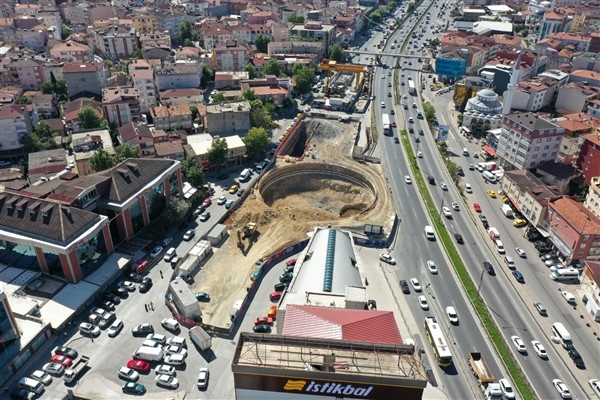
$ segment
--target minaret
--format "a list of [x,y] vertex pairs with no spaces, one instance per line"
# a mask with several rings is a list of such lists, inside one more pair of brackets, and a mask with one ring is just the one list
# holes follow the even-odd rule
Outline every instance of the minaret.
[[519,50],[518,54],[519,53],[513,69],[510,82],[507,87],[507,91],[504,93],[503,100],[503,105],[502,114],[505,115],[510,113],[513,96],[516,89],[519,76],[520,67],[521,59],[523,52]]

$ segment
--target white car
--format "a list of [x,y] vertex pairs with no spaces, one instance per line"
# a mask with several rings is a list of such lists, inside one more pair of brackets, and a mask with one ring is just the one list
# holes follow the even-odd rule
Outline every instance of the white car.
[[179,325],[178,321],[173,318],[166,318],[161,321],[161,325],[166,329],[172,331],[178,331],[179,329]]
[[139,378],[139,373],[134,370],[130,368],[126,367],[121,367],[118,372],[118,377],[126,381],[132,382],[136,382]]
[[381,102],[381,108],[386,108],[385,102]]
[[518,256],[522,258],[526,258],[527,256],[525,250],[519,247],[518,246],[515,250]]
[[441,182],[440,185],[441,189],[445,191],[449,190],[448,189],[448,186],[443,182]]
[[589,379],[588,382],[595,394],[599,397],[600,397],[600,379]]
[[527,351],[524,342],[519,338],[521,337],[514,335],[516,336],[511,336],[511,340],[518,352],[523,353],[527,353]]
[[217,201],[218,206],[219,205],[222,205],[226,203],[227,199],[225,196],[220,196]]
[[445,217],[449,219],[452,219],[452,214],[450,209],[446,207],[442,207],[442,211]]
[[470,194],[474,193],[473,192],[471,185],[467,183],[465,183],[465,189],[466,193]]
[[432,260],[428,260],[427,262],[427,266],[429,270],[432,274],[437,274],[438,272],[438,270],[435,264]]
[[571,394],[568,388],[561,379],[554,379],[552,382],[555,388],[562,398],[565,399],[571,398]]
[[61,375],[64,371],[64,366],[60,364],[49,362],[51,363],[46,363],[42,368],[43,371],[46,372],[51,375],[57,376]]
[[163,247],[161,246],[156,246],[152,251],[149,256],[153,258],[158,256],[163,251]]
[[416,292],[421,292],[422,290],[422,288],[419,282],[416,278],[412,278],[411,277],[410,282],[413,288]]
[[82,322],[79,326],[79,332],[83,335],[91,336],[95,337],[99,335],[100,331],[99,327],[86,322]]
[[503,394],[506,399],[515,399],[515,393],[512,387],[507,379],[501,379],[497,382],[499,382],[501,390],[502,390]]
[[417,157],[419,158],[423,158],[423,153],[421,151],[417,151]]
[[124,288],[130,292],[136,291],[135,290],[136,288],[134,283],[129,281],[122,281],[118,283],[118,287]]
[[166,343],[169,345],[174,345],[179,346],[184,348],[188,348],[187,347],[186,339],[182,337],[178,336],[174,336],[170,338],[169,338]]
[[564,299],[570,304],[575,304],[576,301],[574,295],[571,293],[566,291],[562,291],[561,293]]
[[124,324],[122,320],[116,319],[108,329],[108,336],[112,338],[117,336],[123,328]]
[[176,371],[174,367],[172,366],[166,365],[162,364],[164,365],[158,365],[154,370],[156,375],[176,376]]
[[200,368],[197,383],[198,389],[206,389],[208,385],[209,379],[209,371],[207,368],[203,367],[204,368]]
[[428,310],[429,308],[429,306],[426,297],[423,295],[419,295],[418,298],[419,306],[424,310]]
[[450,323],[455,324],[457,324],[459,320],[458,317],[457,313],[454,307],[453,306],[450,306],[446,307],[446,313],[449,319]]
[[544,347],[539,341],[535,340],[534,339],[531,343],[534,350],[539,357],[543,359],[547,359],[548,357],[548,355]]
[[165,364],[170,365],[181,365],[185,364],[185,357],[179,354],[174,354],[172,355],[166,356],[163,361]]
[[395,259],[391,256],[388,254],[381,253],[379,256],[379,258],[380,260],[392,265],[395,265],[396,263]]
[[168,355],[174,355],[178,354],[184,357],[184,358],[187,357],[187,350],[182,347],[172,345],[165,347],[165,353]]
[[50,385],[52,382],[52,377],[46,372],[38,370],[36,370],[32,373],[31,378],[40,382],[46,386]]
[[177,389],[179,385],[177,378],[167,375],[162,375],[162,374],[156,376],[155,381],[157,386],[163,387],[171,389]]
[[95,314],[101,317],[108,313],[104,310],[104,309],[96,307],[92,309],[91,310],[91,314]]
[[147,340],[151,340],[158,343],[162,346],[164,346],[167,341],[166,336],[161,334],[148,334],[146,337]]
[[411,177],[407,175],[404,177],[405,183],[410,184],[412,183]]
[[460,211],[460,208],[458,203],[456,202],[452,202],[451,205],[454,210],[459,211]]

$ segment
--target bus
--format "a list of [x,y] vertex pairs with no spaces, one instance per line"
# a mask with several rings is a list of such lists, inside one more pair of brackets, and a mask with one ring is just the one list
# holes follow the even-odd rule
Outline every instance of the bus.
[[578,281],[579,279],[579,272],[577,269],[573,268],[560,268],[550,274],[551,279],[555,280],[555,281],[559,280],[568,281]]
[[390,135],[391,133],[391,128],[389,115],[384,113],[385,114],[382,114],[383,134],[386,135]]
[[559,340],[564,348],[568,349],[573,347],[573,342],[571,337],[569,333],[562,323],[556,321],[552,326],[552,332]]
[[436,358],[439,366],[443,368],[451,365],[452,361],[452,355],[445,339],[441,328],[434,317],[427,317],[425,320],[424,327]]

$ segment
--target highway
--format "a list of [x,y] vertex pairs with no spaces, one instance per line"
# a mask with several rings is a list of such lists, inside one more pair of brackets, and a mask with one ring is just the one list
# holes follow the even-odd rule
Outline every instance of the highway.
[[[435,203],[449,207],[454,200],[460,204],[461,211],[453,211],[452,221],[443,217],[450,233],[460,233],[465,241],[465,245],[457,245],[464,262],[476,283],[480,283],[481,295],[507,340],[513,335],[521,336],[528,349],[528,355],[521,355],[509,344],[539,398],[554,398],[558,395],[550,382],[558,377],[566,383],[577,398],[585,398],[583,386],[588,384],[581,378],[581,387],[571,373],[575,368],[563,349],[549,341],[549,326],[555,321],[550,319],[540,326],[533,317],[531,303],[523,303],[519,295],[524,291],[506,268],[496,260],[496,254],[487,246],[492,242],[484,236],[469,208],[475,200],[481,203],[485,212],[492,207],[485,198],[485,190],[479,187],[484,181],[470,182],[474,187],[475,195],[468,195],[465,204],[445,170],[426,122],[417,118],[413,102],[422,111],[421,98],[407,94],[407,86],[388,87],[388,82],[393,83],[392,69],[376,68],[373,84],[375,99],[377,130],[381,132],[381,113],[389,113],[393,106],[393,89],[399,90],[401,96],[408,96],[400,101],[408,105],[408,110],[396,108],[396,115],[389,117],[398,124],[398,130],[413,127],[415,133],[410,135],[416,152],[418,148],[424,155],[417,161],[425,177],[430,175],[436,178],[436,185],[429,187]],[[451,398],[468,398],[474,395],[468,391],[476,384],[473,378],[462,379],[471,374],[466,363],[467,352],[476,350],[482,352],[497,378],[504,377],[498,364],[491,356],[492,352],[479,329],[479,322],[470,317],[471,312],[452,273],[439,243],[426,241],[422,231],[429,218],[420,205],[421,200],[415,187],[405,183],[403,176],[410,173],[405,154],[392,138],[380,135],[382,157],[387,165],[388,179],[398,205],[401,222],[395,247],[391,253],[401,264],[396,268],[398,279],[418,278],[423,286],[431,285],[425,293],[430,303],[430,314],[436,315],[444,327],[448,339],[453,343],[455,370],[439,374],[444,391]],[[420,88],[420,65],[410,65],[402,60],[401,65],[406,76],[400,80],[412,78]],[[447,305],[454,305],[461,319],[460,325],[452,328],[444,314]],[[540,340],[550,355],[548,361],[543,360],[536,355],[530,344],[532,340]],[[440,270],[439,276],[429,274],[425,264],[427,260],[433,260]],[[491,261],[496,271],[496,277],[483,272],[482,261]],[[409,305],[414,316],[425,315],[415,300],[409,299]],[[567,314],[567,305],[540,299],[561,311],[561,317]],[[515,242],[507,237],[505,243],[509,254],[514,255]],[[586,355],[588,348],[582,345],[584,358],[593,367],[596,359]],[[494,213],[490,215],[492,224],[496,223],[500,206],[497,200]],[[387,43],[401,42],[401,34],[395,33]],[[549,277],[536,289],[547,292]],[[382,57],[383,63],[393,67],[394,59]],[[433,6],[431,20],[436,22],[438,10]],[[440,187],[441,182],[448,183],[449,191],[443,191]],[[525,268],[525,286],[529,287],[529,273]],[[469,180],[475,174],[463,165]],[[433,37],[428,31],[420,41],[428,40]],[[412,27],[410,23],[401,27],[408,33]],[[555,289],[554,300],[560,303],[560,296]],[[426,133],[422,136],[417,135],[421,128]],[[422,12],[426,5],[422,5],[417,12]],[[422,143],[413,143],[417,136]],[[415,123],[407,122],[411,116]],[[382,52],[388,52],[389,44]],[[587,338],[590,347],[594,343]],[[530,247],[529,254],[534,254]],[[547,277],[547,270],[542,273]]]

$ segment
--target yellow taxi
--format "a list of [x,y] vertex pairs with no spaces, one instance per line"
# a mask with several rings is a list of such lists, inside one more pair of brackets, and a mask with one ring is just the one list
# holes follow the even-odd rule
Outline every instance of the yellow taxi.
[[237,192],[239,188],[240,187],[236,184],[234,184],[234,186],[233,184],[229,190],[229,193],[232,194],[238,193]]
[[524,226],[528,224],[527,220],[523,219],[518,219],[513,222],[513,226],[519,228]]
[[501,198],[501,199],[503,202],[503,203],[507,204],[509,203],[509,199],[506,195],[502,195]]
[[492,198],[496,198],[496,192],[492,190],[488,190],[487,192],[488,196]]

